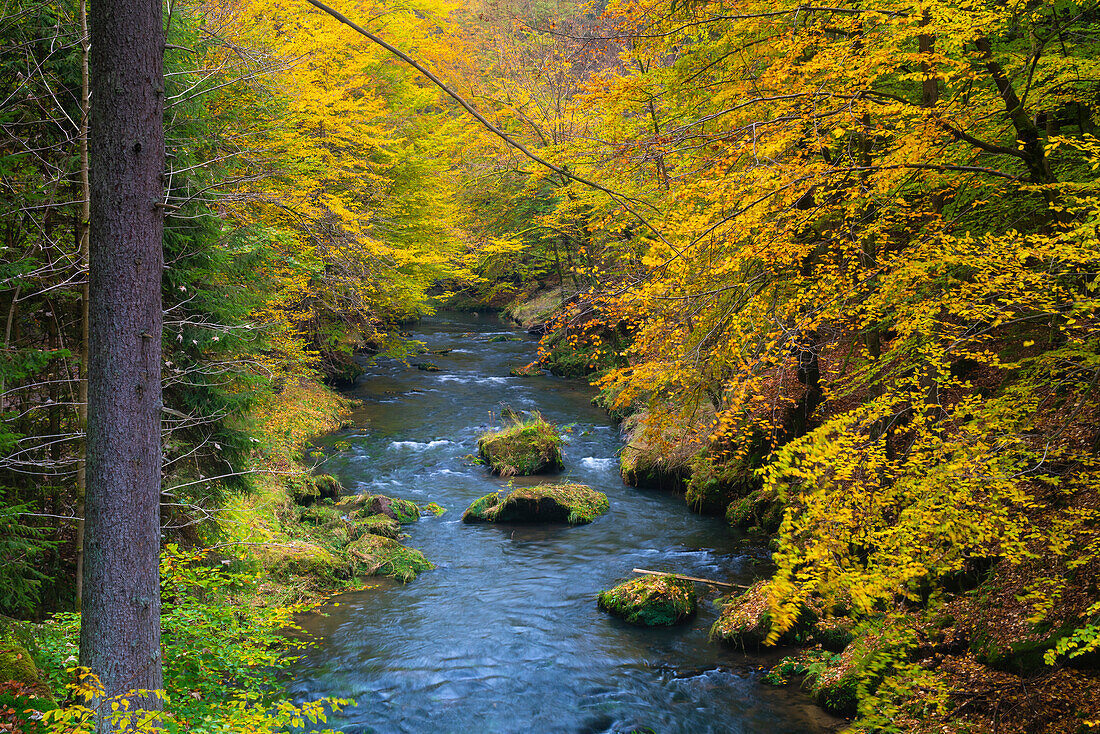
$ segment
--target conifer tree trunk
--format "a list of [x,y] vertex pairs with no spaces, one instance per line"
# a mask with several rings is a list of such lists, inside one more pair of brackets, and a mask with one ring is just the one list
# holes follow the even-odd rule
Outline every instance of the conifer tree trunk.
[[[163,227],[162,210],[164,153],[162,55],[164,46],[160,0],[95,0],[91,7],[90,236],[89,269],[89,365],[84,574],[80,662],[99,676],[108,698],[136,690],[162,689],[159,580],[161,443],[160,438]],[[160,708],[156,697],[132,697],[131,705],[149,709]],[[117,728],[101,721],[100,732]]]

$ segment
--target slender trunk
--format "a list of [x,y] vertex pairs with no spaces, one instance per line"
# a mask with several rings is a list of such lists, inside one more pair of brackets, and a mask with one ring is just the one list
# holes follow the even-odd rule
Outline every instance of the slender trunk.
[[[17,285],[14,289],[6,319],[4,338],[4,347],[5,351],[10,350],[13,330],[13,325],[17,317],[19,298],[21,291],[21,285]],[[4,395],[6,391],[6,384],[4,374],[0,374],[0,413],[5,409],[6,399]]]
[[[91,83],[90,149],[89,304],[89,340],[84,577],[80,648],[82,664],[98,675],[107,697],[98,701],[100,732],[114,732],[120,727],[107,718],[110,700],[136,690],[150,691],[163,689],[160,643],[160,594],[159,583],[161,443],[160,439],[163,235],[162,211],[164,156],[163,113],[163,33],[161,0],[98,0],[91,9],[89,70]],[[160,698],[150,695],[128,696],[130,708],[161,709]]]
[[79,132],[82,205],[78,239],[80,268],[83,274],[83,284],[81,290],[81,338],[79,362],[78,397],[78,430],[82,435],[78,451],[77,478],[77,509],[75,610],[79,612],[82,608],[85,522],[84,517],[84,502],[86,494],[86,441],[88,386],[87,379],[89,328],[89,281],[88,277],[90,198],[88,135],[90,106],[89,58],[87,0],[81,0],[80,5],[82,80],[81,109],[81,120]]

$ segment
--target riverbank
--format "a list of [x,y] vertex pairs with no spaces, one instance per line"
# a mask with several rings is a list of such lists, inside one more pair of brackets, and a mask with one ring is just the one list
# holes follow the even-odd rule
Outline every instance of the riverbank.
[[[805,560],[792,575],[759,582],[747,593],[728,597],[712,636],[740,650],[776,649],[784,656],[767,677],[770,683],[806,690],[825,710],[854,719],[855,731],[959,732],[980,731],[1081,733],[1100,729],[1100,697],[1080,693],[1100,689],[1100,653],[1097,633],[1100,569],[1094,552],[1069,553],[1067,549],[1086,546],[1096,519],[1096,492],[1070,486],[1063,491],[1052,479],[1049,486],[1032,485],[1033,498],[1023,502],[1021,519],[1010,524],[1029,529],[1026,552],[1005,549],[1017,541],[1012,537],[973,544],[961,564],[927,570],[901,589],[867,591],[883,598],[875,603],[853,598],[849,580],[843,595],[830,594],[827,580],[796,604],[789,602],[794,585],[820,576],[829,559]],[[626,402],[606,382],[599,401],[623,421],[626,444],[619,458],[623,481],[640,488],[662,490],[681,496],[694,511],[723,515],[730,526],[745,531],[787,558],[801,556],[809,545],[801,519],[811,488],[767,483],[767,472],[783,443],[804,437],[817,424],[807,421],[805,400],[777,403],[779,436],[742,436],[718,420],[711,396],[636,396]],[[945,533],[944,554],[952,554],[970,529],[961,525]],[[569,320],[517,302],[508,308],[514,313],[542,312],[545,324],[565,323]],[[557,358],[548,339],[543,341],[544,366]],[[858,556],[846,571],[853,579],[861,575]],[[534,332],[553,334],[553,326],[530,325]],[[858,550],[855,536],[837,541]],[[804,453],[814,451],[808,437],[800,444]],[[603,376],[597,365],[590,365],[591,377]],[[685,419],[684,404],[696,407]],[[878,530],[889,537],[889,522]]]
[[[293,719],[314,720],[347,704],[335,699],[295,705],[285,700],[285,670],[300,648],[294,618],[334,593],[364,586],[369,577],[349,551],[334,550],[331,530],[311,522],[309,509],[300,504],[302,488],[326,482],[314,471],[320,457],[309,455],[308,440],[343,426],[352,403],[317,382],[302,380],[287,384],[258,405],[247,418],[256,445],[246,473],[251,491],[224,494],[221,507],[172,506],[168,541],[160,563],[164,590],[162,622],[165,690],[169,703],[165,725],[189,731],[203,722],[214,731],[281,732]],[[0,725],[27,734],[71,729],[87,718],[82,697],[91,690],[75,676],[78,652],[79,614],[58,612],[39,624],[0,617]]]

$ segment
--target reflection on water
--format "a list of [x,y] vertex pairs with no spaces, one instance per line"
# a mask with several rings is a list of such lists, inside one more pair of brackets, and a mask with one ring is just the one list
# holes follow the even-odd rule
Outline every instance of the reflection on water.
[[[446,314],[421,324],[414,335],[433,349],[452,349],[431,359],[442,371],[426,373],[394,360],[380,359],[350,394],[363,402],[353,417],[356,426],[319,442],[330,449],[339,440],[351,447],[333,454],[324,469],[340,477],[350,491],[390,494],[422,503],[436,501],[449,511],[407,527],[408,541],[439,566],[405,586],[383,578],[372,588],[341,596],[302,623],[320,642],[294,669],[293,693],[302,698],[334,696],[359,702],[331,724],[347,732],[667,732],[824,732],[833,723],[801,693],[762,686],[758,668],[764,662],[708,642],[707,630],[718,614],[708,596],[695,622],[675,629],[634,629],[596,610],[595,593],[631,576],[632,567],[682,572],[694,576],[750,581],[765,552],[746,552],[720,520],[689,514],[681,498],[623,487],[617,473],[618,430],[603,412],[590,405],[591,389],[582,383],[547,377],[514,379],[507,370],[532,359],[534,341],[487,343],[490,335],[505,333],[496,318]],[[539,411],[550,421],[569,425],[562,476],[607,492],[611,506],[609,514],[586,526],[463,525],[460,513],[475,499],[508,483],[469,461],[479,434],[499,422],[504,408]]]

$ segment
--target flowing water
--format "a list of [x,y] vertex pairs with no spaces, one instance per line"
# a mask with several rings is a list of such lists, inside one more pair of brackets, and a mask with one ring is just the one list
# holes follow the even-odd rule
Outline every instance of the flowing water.
[[[441,504],[449,512],[406,527],[407,541],[438,565],[407,585],[379,578],[366,590],[341,595],[301,621],[319,642],[293,670],[292,692],[301,699],[330,695],[358,702],[330,723],[345,732],[691,732],[799,733],[830,731],[835,724],[798,691],[769,688],[760,682],[762,660],[707,641],[707,630],[718,614],[709,593],[693,623],[672,629],[635,628],[596,610],[595,593],[632,576],[635,567],[748,583],[759,574],[767,553],[743,546],[721,520],[687,513],[682,497],[623,486],[618,473],[619,430],[603,411],[589,404],[594,391],[582,382],[546,377],[508,377],[508,369],[534,359],[535,340],[505,329],[494,316],[444,314],[419,324],[413,336],[447,355],[424,355],[442,370],[427,373],[393,359],[378,359],[349,394],[363,402],[353,415],[355,426],[318,442],[331,454],[324,469],[340,477],[350,492],[370,492]],[[462,524],[461,513],[475,498],[508,485],[471,461],[479,434],[496,425],[503,409],[540,412],[550,421],[568,426],[563,477],[587,484],[609,495],[610,512],[588,526]],[[489,342],[494,335],[522,337],[521,341]]]

